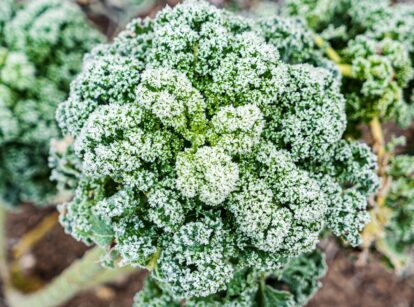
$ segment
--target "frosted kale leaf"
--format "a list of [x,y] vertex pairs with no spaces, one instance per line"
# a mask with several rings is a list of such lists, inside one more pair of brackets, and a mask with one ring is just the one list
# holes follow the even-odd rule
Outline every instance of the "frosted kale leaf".
[[167,284],[176,297],[204,297],[225,289],[226,284],[230,281],[234,273],[234,268],[229,261],[233,257],[232,237],[230,233],[224,229],[221,221],[212,219],[206,218],[193,222],[188,223],[180,228],[179,232],[173,235],[167,247],[163,250],[159,259],[159,263],[156,276]]
[[208,139],[211,144],[222,148],[231,154],[244,154],[252,151],[253,147],[259,144],[261,134],[264,126],[263,116],[259,108],[255,105],[245,105],[234,108],[233,106],[224,107],[211,119],[211,129],[209,130]]
[[322,163],[316,163],[310,167],[324,171],[318,174],[314,177],[320,182],[321,188],[325,193],[329,202],[327,214],[327,220],[328,226],[336,236],[341,236],[353,246],[359,245],[361,239],[359,233],[369,221],[369,215],[367,211],[367,205],[368,197],[379,187],[379,182],[376,172],[376,158],[367,145],[345,141],[341,141],[334,150],[334,158],[330,161]]
[[66,137],[62,140],[52,140],[50,146],[50,153],[48,163],[51,170],[50,180],[56,182],[58,191],[73,191],[76,187],[81,174],[81,170],[82,164],[80,159],[75,155],[73,147],[73,139],[70,137]]
[[143,290],[137,293],[134,302],[134,306],[180,306],[184,304],[191,307],[200,306],[210,307],[217,306],[224,306],[228,307],[235,306],[245,307],[256,306],[304,306],[321,286],[320,280],[325,274],[327,269],[324,257],[320,251],[317,250],[313,252],[294,259],[288,263],[286,267],[282,272],[262,274],[256,271],[248,271],[244,270],[236,273],[233,278],[227,285],[227,289],[216,294],[205,297],[195,297],[184,301],[174,297],[167,285],[156,280],[150,277],[146,280]]
[[[17,11],[15,16],[6,26],[5,33],[7,46],[11,49],[20,51],[26,54],[30,61],[34,63],[43,74],[58,83],[62,82],[66,83],[71,81],[79,69],[84,52],[89,50],[100,40],[98,34],[92,30],[77,7],[65,1],[53,0],[38,0],[29,2],[24,9]],[[67,52],[72,49],[75,52]]]
[[293,295],[295,303],[300,306],[306,305],[307,303],[313,296],[321,286],[320,280],[323,278],[327,271],[327,266],[324,255],[320,251],[316,250],[311,253],[301,256],[291,261],[279,278],[281,282],[287,284],[289,291]]
[[219,147],[201,147],[194,155],[190,152],[185,152],[178,155],[176,164],[177,178],[177,187],[183,196],[191,198],[198,196],[199,200],[207,204],[214,206],[224,202],[231,192],[235,190],[237,182],[239,178],[239,170],[237,164],[232,161],[231,156],[224,153],[223,149]]

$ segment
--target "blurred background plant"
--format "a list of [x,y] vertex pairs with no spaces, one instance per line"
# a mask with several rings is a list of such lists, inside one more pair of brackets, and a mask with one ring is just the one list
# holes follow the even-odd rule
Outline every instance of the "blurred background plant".
[[35,290],[44,285],[36,278],[24,275],[21,265],[21,260],[26,254],[57,222],[58,213],[54,212],[44,218],[35,228],[28,232],[12,246],[13,252],[9,263],[6,254],[7,242],[5,236],[6,210],[18,210],[25,202],[41,206],[55,205],[70,198],[73,192],[68,189],[56,190],[56,184],[50,180],[51,170],[48,166],[49,146],[51,140],[60,136],[55,119],[55,111],[58,103],[65,99],[72,79],[79,72],[84,54],[97,44],[105,40],[104,36],[91,26],[79,8],[69,1],[51,0],[20,1],[3,0],[0,7],[0,208],[1,212],[0,231],[1,250],[0,267],[5,293],[11,292],[13,288],[30,291]]
[[[1,169],[0,192],[4,205],[15,206],[23,202],[31,202],[42,205],[52,202],[52,198],[56,195],[55,185],[49,180],[50,172],[47,166],[50,139],[59,137],[54,116],[57,103],[65,98],[70,82],[79,70],[84,53],[97,43],[102,41],[102,37],[90,27],[77,8],[66,2],[47,0],[37,0],[20,9],[18,5],[14,5],[14,1],[10,2],[8,15],[10,19],[3,27],[0,63],[0,165]],[[8,6],[6,1],[3,11]]]
[[[54,184],[49,179],[51,172],[48,166],[49,140],[59,136],[54,116],[56,106],[66,95],[71,80],[79,70],[84,53],[97,43],[103,41],[103,37],[95,30],[90,27],[78,8],[69,3],[56,0],[36,0],[27,5],[13,0],[5,0],[2,4],[0,14],[0,164],[0,209],[14,208],[25,202],[31,202],[41,206],[62,201],[62,195],[58,195]],[[57,220],[58,215],[54,214],[39,225],[39,232],[27,236],[21,241],[19,258],[23,247],[35,243]]]
[[[402,273],[412,259],[412,232],[414,228],[413,193],[413,156],[399,154],[396,147],[405,143],[392,137],[394,130],[388,123],[395,122],[403,128],[411,125],[414,112],[413,92],[414,86],[413,72],[414,48],[414,37],[412,33],[414,26],[414,6],[410,4],[396,4],[386,0],[341,0],[337,1],[325,0],[287,0],[281,11],[290,16],[302,17],[315,32],[314,39],[319,48],[325,51],[326,56],[335,62],[342,75],[342,89],[347,101],[348,133],[349,137],[360,137],[362,124],[368,124],[371,133],[373,150],[378,154],[379,162],[378,174],[382,179],[381,187],[372,204],[371,215],[371,222],[363,232],[364,246],[359,263],[366,263],[370,248],[374,247],[386,257],[388,262],[397,272]],[[384,133],[389,137],[384,139]]]

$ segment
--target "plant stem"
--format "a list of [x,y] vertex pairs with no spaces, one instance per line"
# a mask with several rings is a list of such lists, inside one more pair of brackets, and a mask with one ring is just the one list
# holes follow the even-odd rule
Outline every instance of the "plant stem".
[[44,237],[58,222],[59,212],[54,212],[47,216],[33,229],[25,234],[18,242],[13,249],[13,254],[16,259],[18,259],[26,253]]
[[158,249],[157,250],[151,257],[146,268],[149,271],[153,271],[156,267],[158,259],[161,253],[161,251],[162,250]]
[[367,256],[368,250],[373,243],[377,246],[377,242],[380,244],[379,249],[384,246],[381,243],[385,235],[385,228],[389,221],[392,215],[391,209],[386,206],[386,199],[391,183],[391,178],[387,176],[386,169],[388,162],[388,155],[386,151],[384,137],[382,127],[379,118],[375,117],[371,121],[369,125],[373,140],[373,151],[377,154],[378,160],[378,175],[381,180],[381,185],[375,197],[375,206],[370,210],[371,219],[370,223],[365,228],[362,235],[364,241],[363,246],[365,257]]
[[337,64],[338,64],[342,61],[341,58],[337,52],[331,47],[329,43],[324,40],[321,36],[317,35],[315,35],[314,40],[315,44],[321,49],[323,49],[328,57],[330,59]]
[[378,117],[374,117],[371,121],[370,124],[370,128],[373,139],[373,149],[376,154],[377,154],[378,160],[378,172],[379,176],[383,177],[385,169],[384,171],[385,164],[384,166],[385,160],[384,162],[385,154],[385,145],[383,133],[380,121]]
[[7,261],[7,248],[6,225],[6,211],[5,207],[0,198],[0,278],[2,279],[4,287],[6,287],[9,285],[10,277]]
[[350,78],[354,77],[353,76],[352,65],[342,63],[342,59],[340,55],[332,48],[328,42],[324,40],[321,36],[317,35],[314,36],[314,41],[318,48],[323,49],[326,54],[328,58],[334,62],[337,66],[342,75],[342,76]]
[[127,267],[119,267],[111,269],[106,269],[102,272],[97,275],[88,285],[88,288],[93,288],[101,285],[108,282],[112,282],[125,277],[132,273],[137,271],[137,269],[129,266],[125,266]]
[[[49,307],[58,306],[72,297],[78,292],[95,286],[99,283],[106,282],[113,280],[125,275],[129,269],[122,268],[112,269],[105,268],[100,265],[99,260],[104,253],[99,247],[95,247],[87,252],[83,257],[75,262],[57,277],[47,286],[43,289],[32,294],[27,295],[23,295],[14,291],[9,290],[7,294],[11,307]],[[110,273],[106,271],[112,271]]]
[[266,282],[266,277],[265,273],[262,273],[259,278],[259,285],[256,298],[258,307],[264,307],[265,305],[265,289],[266,285],[265,280]]
[[13,254],[14,258],[10,265],[10,282],[13,287],[25,292],[36,291],[43,287],[43,282],[39,279],[35,277],[28,278],[22,271],[20,259],[29,251],[57,224],[59,215],[57,211],[49,215],[44,218],[36,227],[25,234],[13,248]]
[[337,66],[339,70],[340,71],[342,76],[350,78],[354,77],[353,76],[353,72],[352,65],[348,64],[337,64]]

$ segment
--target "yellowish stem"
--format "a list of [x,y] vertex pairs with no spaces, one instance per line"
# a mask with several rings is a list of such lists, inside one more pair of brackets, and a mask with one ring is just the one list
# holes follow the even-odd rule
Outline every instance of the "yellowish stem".
[[341,58],[337,52],[331,47],[329,43],[324,40],[321,36],[317,35],[315,35],[314,40],[315,43],[318,47],[319,48],[324,50],[328,57],[330,59],[337,64],[338,64],[341,62]]
[[149,271],[153,271],[156,267],[158,259],[161,253],[161,250],[157,249],[157,250],[151,257],[150,261],[149,261],[147,266],[146,267]]
[[348,64],[344,64],[343,65],[341,56],[331,47],[329,43],[324,40],[321,36],[317,35],[314,36],[314,41],[317,46],[325,52],[328,58],[334,62],[337,66],[343,77],[353,78],[353,74],[352,65]]
[[35,276],[26,275],[22,270],[20,264],[17,262],[15,262],[10,265],[10,287],[11,287],[24,293],[28,293],[32,292],[37,291],[45,286],[45,282],[39,278]]
[[29,277],[24,274],[22,270],[20,262],[20,258],[32,249],[58,222],[58,212],[55,212],[45,217],[34,229],[33,229],[25,234],[14,247],[12,252],[14,257],[13,261],[9,266],[11,271],[10,282],[14,287],[24,292],[30,292],[38,290],[44,286],[43,282],[35,277]]
[[378,159],[379,171],[379,175],[382,176],[384,175],[384,167],[385,145],[384,138],[380,121],[378,117],[376,117],[371,120],[370,124],[370,128],[374,143],[373,145],[373,149],[374,151],[377,155]]
[[108,282],[113,282],[125,277],[137,269],[129,267],[106,268],[100,265],[100,259],[104,254],[103,250],[99,247],[94,247],[85,253],[83,257],[74,262],[45,287],[33,293],[28,294],[24,294],[11,288],[7,288],[5,293],[8,302],[11,307],[53,307],[61,305],[79,292],[87,290],[101,285]]
[[378,175],[381,179],[381,185],[375,197],[375,207],[371,209],[370,216],[371,214],[371,221],[365,228],[362,234],[364,242],[363,248],[366,254],[371,245],[374,243],[378,250],[384,249],[384,244],[385,228],[389,221],[392,215],[392,212],[390,208],[386,207],[386,199],[391,182],[391,178],[387,176],[386,172],[387,160],[387,153],[385,148],[385,144],[383,132],[379,118],[375,117],[371,121],[369,125],[373,140],[373,149],[378,158]]
[[354,77],[353,76],[353,72],[352,65],[348,64],[337,64],[337,66],[342,75],[342,76],[350,78]]
[[13,248],[13,254],[16,259],[18,259],[26,253],[42,239],[58,222],[59,212],[55,212],[50,215],[46,217],[33,229],[25,234],[20,240]]
[[7,247],[6,226],[6,212],[5,205],[0,201],[0,277],[2,280],[4,285],[7,286],[9,285],[10,277],[10,275],[7,262]]

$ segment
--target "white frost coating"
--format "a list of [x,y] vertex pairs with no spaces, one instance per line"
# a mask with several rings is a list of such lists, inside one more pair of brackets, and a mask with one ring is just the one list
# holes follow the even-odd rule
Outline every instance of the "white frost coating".
[[148,212],[148,217],[154,224],[168,232],[172,232],[178,228],[178,226],[183,224],[185,217],[185,212],[182,203],[180,202],[179,195],[170,190],[159,188],[151,192],[148,198],[148,202],[151,207]]
[[238,107],[229,106],[223,108],[215,115],[211,121],[212,128],[207,134],[210,142],[215,145],[221,147],[231,154],[244,154],[248,153],[259,143],[261,134],[263,130],[264,124],[263,116],[259,108],[255,105],[246,105]]
[[189,223],[182,227],[172,238],[173,242],[162,254],[160,260],[160,268],[163,280],[171,284],[172,290],[176,293],[177,297],[186,297],[190,294],[197,297],[203,297],[208,295],[225,289],[225,284],[230,280],[233,273],[233,269],[230,263],[223,261],[229,251],[226,248],[226,240],[228,233],[223,229],[221,223],[207,218],[207,219],[196,222]]
[[148,69],[142,75],[142,81],[138,87],[136,93],[136,100],[138,104],[151,111],[164,124],[173,128],[180,133],[188,140],[201,144],[204,142],[203,131],[207,123],[205,116],[205,111],[206,105],[201,94],[193,87],[189,79],[183,73],[169,69]]
[[201,147],[196,153],[186,152],[177,157],[177,187],[183,195],[190,198],[198,195],[201,201],[213,206],[218,205],[223,202],[230,193],[235,189],[239,176],[239,172],[237,164],[231,161],[231,156],[225,154],[222,149],[213,147]]
[[236,194],[230,203],[230,209],[233,213],[239,225],[239,230],[243,233],[252,238],[255,245],[261,250],[269,252],[275,252],[281,247],[285,237],[288,233],[292,222],[292,215],[288,209],[284,208],[278,208],[273,199],[273,192],[269,189],[264,181],[261,180],[254,183],[248,183],[246,189],[242,193]]
[[105,219],[110,220],[115,217],[120,217],[124,215],[128,215],[129,211],[133,211],[139,206],[139,202],[137,202],[134,198],[133,192],[126,190],[121,190],[112,196],[103,200],[99,202],[94,206],[94,210],[101,218]]

